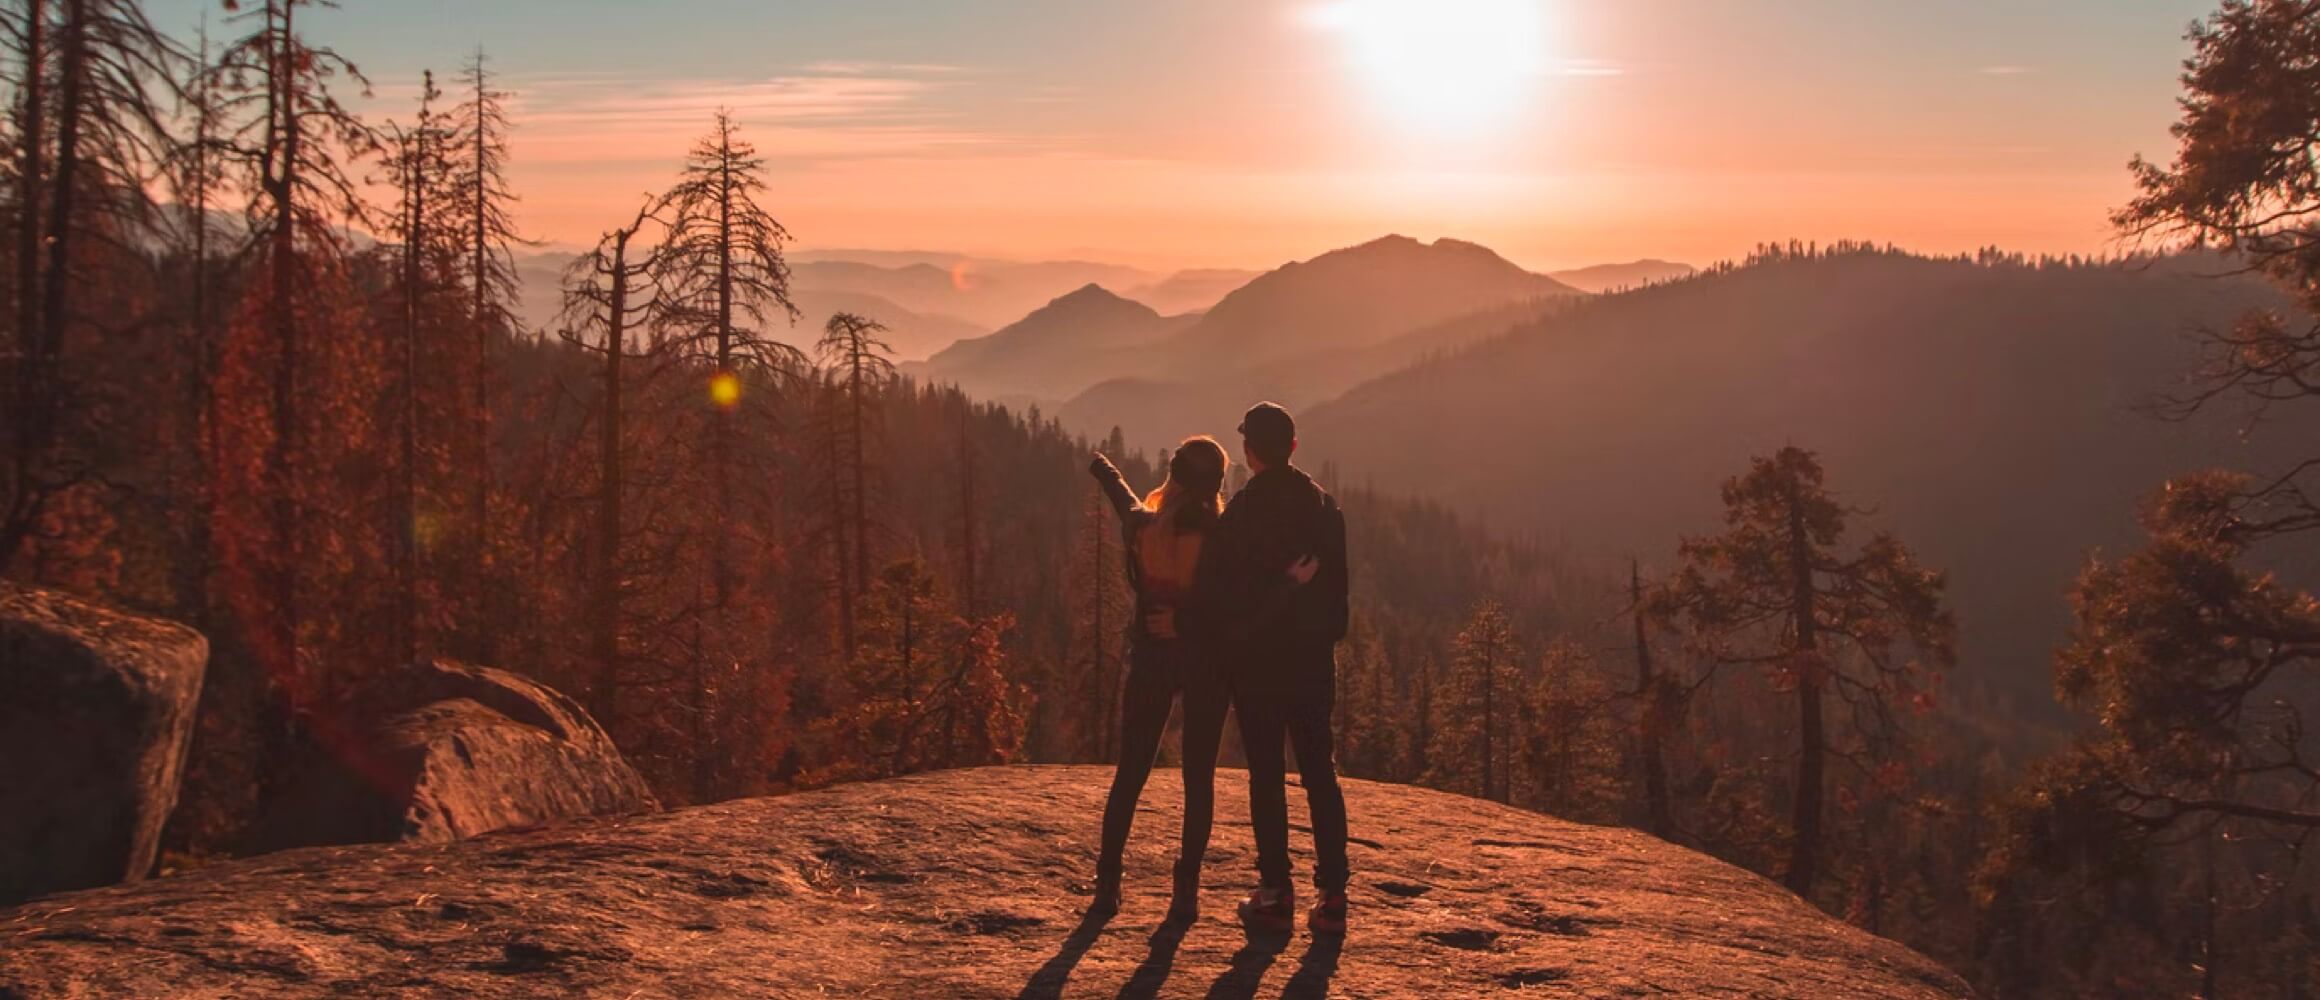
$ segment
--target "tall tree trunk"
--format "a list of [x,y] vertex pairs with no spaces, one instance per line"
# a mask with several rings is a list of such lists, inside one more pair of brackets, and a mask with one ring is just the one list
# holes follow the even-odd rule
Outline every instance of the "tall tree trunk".
[[194,133],[191,138],[188,197],[194,221],[188,288],[190,354],[183,422],[193,433],[189,455],[193,468],[187,488],[191,508],[184,557],[179,563],[177,588],[180,611],[199,631],[211,632],[208,602],[215,492],[211,482],[216,459],[216,398],[214,388],[219,355],[209,320],[209,235],[210,159],[214,109],[209,70],[210,50],[206,11],[199,27]]
[[852,508],[852,527],[855,549],[854,563],[864,579],[868,573],[870,528],[867,515],[866,418],[866,387],[861,346],[858,341],[850,354],[851,377],[848,391],[852,431],[851,450],[851,468],[853,484]]
[[416,400],[421,306],[421,259],[426,240],[424,171],[427,157],[427,121],[422,117],[411,149],[405,149],[405,243],[403,255],[404,306],[400,430],[401,465],[397,490],[393,540],[397,579],[396,648],[398,664],[414,664],[418,655],[418,574],[415,528],[418,453],[417,442],[418,405]]
[[[733,279],[731,213],[732,188],[731,169],[732,156],[729,125],[722,117],[719,122],[718,254],[717,277],[716,378],[738,378],[732,367],[732,337]],[[716,508],[712,552],[712,574],[716,608],[722,613],[730,601],[731,573],[728,548],[732,509],[730,466],[732,426],[730,406],[720,405],[713,409],[712,460]]]
[[[693,709],[690,719],[692,760],[691,789],[693,801],[697,803],[711,801],[714,777],[712,711],[707,663],[708,659],[700,616],[694,615],[691,624],[692,639],[689,659],[693,673],[692,680]],[[700,598],[696,582],[695,601]]]
[[42,197],[47,116],[46,75],[47,4],[42,0],[26,0],[23,79],[20,85],[17,218],[18,234],[16,288],[18,356],[15,384],[10,386],[11,462],[9,508],[0,514],[0,572],[5,572],[30,533],[40,500],[34,480],[38,473],[40,425],[45,404],[41,395],[52,390],[36,347],[42,328],[39,306],[44,242],[39,207],[45,202]]
[[473,278],[471,313],[474,324],[474,465],[469,505],[475,540],[469,567],[471,631],[477,657],[486,663],[496,661],[495,625],[487,611],[492,591],[487,580],[491,550],[490,499],[492,487],[491,346],[494,312],[490,300],[489,172],[485,169],[488,135],[483,103],[487,86],[479,48],[474,79],[477,114],[472,139],[473,173],[469,194],[471,271]]
[[1640,754],[1644,774],[1647,826],[1649,832],[1664,839],[1670,836],[1674,827],[1662,747],[1667,719],[1666,693],[1653,663],[1643,607],[1643,594],[1638,564],[1631,560],[1631,612],[1637,664],[1638,695],[1641,700],[1641,723],[1639,728]]
[[293,52],[294,5],[288,0],[269,3],[268,18],[276,22],[270,40],[269,123],[273,168],[267,180],[274,211],[266,326],[277,351],[272,379],[272,436],[265,461],[265,483],[270,496],[272,622],[252,623],[266,634],[274,692],[265,693],[260,715],[262,766],[259,792],[261,807],[270,802],[276,783],[273,779],[292,752],[297,703],[307,698],[299,652],[298,578],[300,522],[297,465],[302,435],[298,391],[300,353],[292,301],[296,275],[296,177],[300,156],[301,121],[294,100],[298,58]]
[[[900,605],[901,622],[897,661],[898,667],[898,680],[902,696],[900,704],[910,707],[918,702],[915,680],[916,658],[916,608],[912,593],[907,588],[897,595]],[[889,762],[888,774],[900,774],[908,770],[908,750],[915,718],[899,734]]]
[[597,514],[598,558],[592,644],[597,667],[592,700],[597,719],[610,730],[615,724],[619,691],[619,631],[622,612],[620,594],[620,542],[623,474],[620,450],[622,431],[622,369],[627,309],[627,283],[626,246],[634,230],[621,230],[615,237],[605,350],[605,402],[599,443],[600,491]]
[[1482,762],[1481,785],[1483,799],[1495,799],[1496,745],[1494,693],[1495,669],[1497,652],[1495,641],[1485,652],[1483,660],[1481,699],[1482,703]]
[[[69,311],[70,276],[73,266],[75,215],[83,159],[79,148],[88,71],[88,18],[84,0],[64,0],[62,31],[59,40],[59,84],[55,173],[49,188],[49,216],[46,235],[46,255],[39,312],[42,327],[34,358],[39,359],[39,370],[52,386],[63,350]],[[35,444],[36,454],[53,447],[62,403],[52,388],[46,391]]]
[[2219,1000],[2218,897],[2215,854],[2215,831],[2211,830],[2201,836],[2203,879],[2200,940],[2201,952],[2201,984],[2199,1000]]
[[836,594],[840,619],[839,626],[841,650],[850,664],[857,650],[856,622],[856,574],[860,569],[852,564],[852,549],[846,536],[847,526],[840,443],[840,425],[833,396],[835,385],[820,396],[827,418],[825,468],[827,473],[830,504],[829,521],[831,556],[836,574]]
[[961,538],[960,595],[965,616],[971,620],[979,614],[977,574],[978,548],[976,493],[977,488],[974,446],[971,430],[972,404],[962,396],[959,443],[961,470]]
[[1816,881],[1819,856],[1826,743],[1821,699],[1823,679],[1818,647],[1811,543],[1806,530],[1803,507],[1797,484],[1791,479],[1788,496],[1790,567],[1793,577],[1793,660],[1799,711],[1799,752],[1792,812],[1792,851],[1785,882],[1797,895],[1809,897]]

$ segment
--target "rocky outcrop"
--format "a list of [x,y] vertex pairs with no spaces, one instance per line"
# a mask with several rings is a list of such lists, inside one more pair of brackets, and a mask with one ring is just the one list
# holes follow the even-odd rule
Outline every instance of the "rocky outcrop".
[[207,642],[190,628],[92,604],[54,591],[0,586],[0,906],[45,893],[139,879],[154,868],[163,824],[175,804],[208,656]]
[[495,831],[532,827],[567,818],[654,810],[659,808],[646,784],[597,723],[571,699],[552,689],[507,671],[438,660],[396,674],[352,701],[354,717],[337,726],[316,728],[315,741],[266,818],[259,842],[270,848],[386,841],[450,841]]
[[1172,771],[1154,775],[1130,852],[1128,905],[1107,923],[1080,919],[1108,770],[1090,766],[963,770],[456,842],[310,849],[236,862],[154,882],[74,894],[0,912],[0,995],[27,998],[122,996],[818,997],[1478,997],[1529,991],[1563,996],[1954,997],[1969,993],[1958,977],[1912,951],[1831,919],[1762,878],[1630,830],[1584,826],[1432,791],[1357,781],[1346,786],[1356,829],[1352,935],[1343,940],[1250,937],[1231,921],[1233,897],[1250,882],[1249,837],[1238,772],[1225,772],[1202,918],[1181,931],[1161,927],[1179,790]]

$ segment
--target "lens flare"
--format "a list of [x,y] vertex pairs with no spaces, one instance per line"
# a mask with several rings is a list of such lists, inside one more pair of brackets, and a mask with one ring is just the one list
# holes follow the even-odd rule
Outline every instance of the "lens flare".
[[961,260],[953,264],[949,274],[954,289],[961,292],[972,291],[981,284],[981,277],[974,269],[970,261]]
[[712,376],[709,383],[709,394],[711,402],[720,409],[731,409],[738,403],[741,393],[741,383],[736,375],[727,371],[721,371]]

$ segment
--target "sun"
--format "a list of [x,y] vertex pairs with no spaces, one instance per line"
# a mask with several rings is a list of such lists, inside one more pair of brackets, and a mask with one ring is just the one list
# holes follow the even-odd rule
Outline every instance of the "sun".
[[1312,24],[1340,37],[1352,69],[1383,111],[1409,125],[1443,131],[1470,131],[1504,123],[1539,90],[1549,62],[1545,0],[1328,0],[1307,11]]

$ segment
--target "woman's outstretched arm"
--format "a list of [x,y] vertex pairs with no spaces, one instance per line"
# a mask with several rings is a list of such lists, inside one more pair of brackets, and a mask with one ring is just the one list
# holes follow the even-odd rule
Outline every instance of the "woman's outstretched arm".
[[1125,521],[1132,511],[1141,509],[1124,476],[1107,456],[1098,451],[1093,456],[1089,468],[1090,475],[1094,476],[1106,497],[1114,508],[1116,514]]

